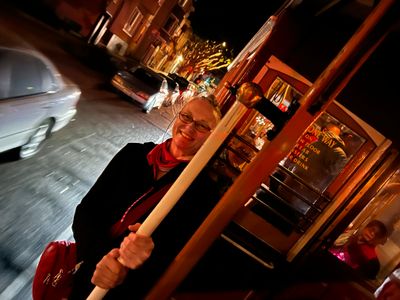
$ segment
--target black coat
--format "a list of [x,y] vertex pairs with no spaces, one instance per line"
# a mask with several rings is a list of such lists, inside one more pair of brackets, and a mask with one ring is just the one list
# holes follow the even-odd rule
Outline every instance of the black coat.
[[[182,164],[170,171],[159,180],[154,181],[152,168],[148,164],[146,157],[147,153],[156,145],[152,143],[144,144],[127,144],[112,160],[76,209],[73,224],[74,237],[77,243],[78,259],[84,261],[75,278],[74,287],[71,299],[85,299],[94,287],[90,282],[96,263],[113,248],[118,248],[124,236],[117,238],[111,238],[109,232],[112,225],[120,219],[128,207],[138,198],[151,187],[157,188],[169,183],[173,183],[187,164]],[[190,186],[170,213],[152,235],[155,247],[150,258],[139,268],[135,270],[131,270],[123,284],[109,291],[104,299],[142,299],[162,274],[172,260],[179,252],[216,203],[218,199],[218,193],[212,182],[203,171]]]

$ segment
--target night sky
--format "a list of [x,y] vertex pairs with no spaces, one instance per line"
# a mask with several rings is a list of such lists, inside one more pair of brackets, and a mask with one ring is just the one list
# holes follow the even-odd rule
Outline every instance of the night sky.
[[249,0],[243,1],[221,0],[194,0],[195,11],[191,13],[189,18],[191,22],[194,33],[203,38],[221,42],[225,41],[233,49],[235,54],[238,54],[247,43],[272,14],[277,11],[280,6],[286,1],[282,0]]

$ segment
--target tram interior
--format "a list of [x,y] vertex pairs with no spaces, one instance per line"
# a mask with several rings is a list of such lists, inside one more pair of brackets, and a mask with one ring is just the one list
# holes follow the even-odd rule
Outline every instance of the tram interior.
[[[398,24],[363,67],[351,65],[359,72],[351,80],[346,80],[334,101],[310,125],[299,138],[296,144],[270,174],[264,174],[263,182],[224,230],[219,238],[174,294],[176,300],[195,299],[219,299],[225,295],[230,299],[272,299],[276,300],[303,299],[375,299],[373,293],[391,272],[400,266],[400,178],[399,137],[393,122],[398,116],[392,105],[397,93],[397,79],[389,75],[388,70],[398,66],[399,60],[390,60],[398,50]],[[350,28],[356,30],[363,20],[380,1],[336,1],[330,5],[324,1],[306,1],[313,10],[301,25],[297,13],[290,14],[266,47],[264,60],[258,58],[258,65],[252,63],[252,54],[229,71],[227,78],[232,83],[250,79],[261,87],[266,101],[285,113],[297,103],[352,35]],[[254,107],[246,113],[217,152],[208,166],[223,195],[276,135],[276,123]],[[379,270],[374,278],[366,278],[363,273],[333,255],[330,250],[342,235],[355,236],[372,220],[379,220],[387,227],[388,235],[384,242],[375,247],[379,262]],[[214,246],[222,249],[223,256],[212,257]],[[196,293],[185,292],[187,287],[195,289]],[[390,13],[389,20],[395,15],[396,6]]]

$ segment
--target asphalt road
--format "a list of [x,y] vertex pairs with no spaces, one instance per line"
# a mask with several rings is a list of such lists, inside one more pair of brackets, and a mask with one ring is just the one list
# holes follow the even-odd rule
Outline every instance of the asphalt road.
[[168,136],[167,129],[172,119],[172,112],[167,108],[153,111],[149,114],[144,114],[138,106],[127,101],[111,90],[106,88],[109,81],[109,74],[101,68],[92,69],[108,62],[91,60],[84,42],[68,33],[55,30],[33,18],[15,11],[2,8],[0,12],[0,25],[18,33],[44,53],[57,65],[61,72],[80,86],[82,94],[78,107],[78,112],[73,121],[65,128],[51,136],[40,153],[28,160],[10,161],[7,155],[0,154],[0,300],[19,299],[24,300],[31,299],[31,282],[40,254],[48,242],[58,239],[72,239],[70,226],[75,208],[115,153],[129,142],[159,141]]

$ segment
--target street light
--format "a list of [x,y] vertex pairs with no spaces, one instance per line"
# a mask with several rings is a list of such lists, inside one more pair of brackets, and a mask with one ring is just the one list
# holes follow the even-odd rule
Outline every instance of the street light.
[[180,53],[176,58],[174,63],[171,69],[171,73],[175,73],[177,70],[179,66],[183,61],[184,59],[182,55]]

